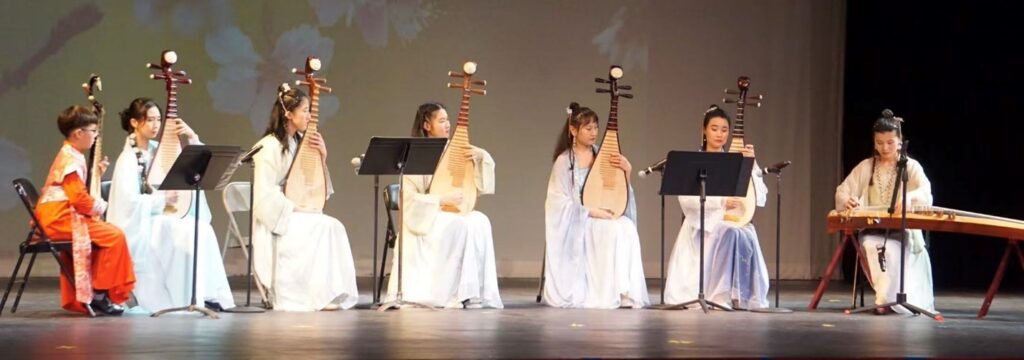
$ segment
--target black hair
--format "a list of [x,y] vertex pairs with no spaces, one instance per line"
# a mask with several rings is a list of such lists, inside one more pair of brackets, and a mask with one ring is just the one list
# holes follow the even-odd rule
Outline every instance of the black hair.
[[427,102],[418,107],[411,130],[411,136],[416,137],[427,137],[428,135],[424,128],[424,124],[428,123],[431,119],[436,111],[440,110],[445,108],[443,104],[436,102]]
[[707,140],[704,131],[708,126],[712,118],[723,118],[731,129],[731,119],[727,112],[719,107],[717,104],[711,104],[705,112],[704,119],[703,119],[701,135],[702,138],[700,150],[702,151],[706,151],[707,145]]
[[91,106],[73,105],[63,111],[58,115],[57,122],[58,128],[65,138],[69,137],[74,130],[91,125],[98,124],[98,117]]
[[162,114],[163,112],[159,105],[152,98],[141,97],[133,100],[128,107],[119,113],[121,121],[121,125],[124,130],[129,133],[133,132],[134,130],[130,120],[135,119],[141,121],[146,121],[146,114],[150,108],[157,108]]
[[[289,148],[286,126],[290,120],[285,116],[287,112],[293,111],[305,100],[309,101],[309,96],[304,92],[297,88],[291,88],[278,92],[278,97],[274,103],[267,128],[264,133],[264,136],[272,134],[278,139],[282,146],[282,152],[286,152]],[[296,140],[300,139],[300,134],[294,134]]]

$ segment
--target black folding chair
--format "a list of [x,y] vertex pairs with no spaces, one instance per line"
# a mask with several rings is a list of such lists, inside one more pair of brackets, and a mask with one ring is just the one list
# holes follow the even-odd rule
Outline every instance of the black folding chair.
[[[51,253],[57,262],[61,272],[71,283],[74,288],[74,277],[71,271],[61,262],[59,252],[71,252],[72,248],[70,239],[51,239],[45,234],[35,213],[35,207],[39,197],[38,191],[28,179],[21,178],[13,180],[13,186],[24,205],[31,218],[30,230],[26,238],[19,246],[19,257],[0,303],[0,316],[5,308],[9,294],[18,278],[19,271],[24,258],[28,254],[32,254],[23,277],[20,281],[20,285],[10,313],[15,313],[17,309],[24,290],[27,284],[37,254],[47,252]],[[91,317],[95,316],[93,309],[86,303],[82,303]]]
[[382,252],[382,256],[378,280],[377,292],[374,298],[379,299],[384,285],[385,277],[391,274],[385,274],[388,250],[394,248],[398,235],[394,224],[393,215],[393,211],[399,210],[399,184],[391,184],[386,186],[382,194],[383,199],[385,206],[385,212],[387,216],[387,225],[384,248]]

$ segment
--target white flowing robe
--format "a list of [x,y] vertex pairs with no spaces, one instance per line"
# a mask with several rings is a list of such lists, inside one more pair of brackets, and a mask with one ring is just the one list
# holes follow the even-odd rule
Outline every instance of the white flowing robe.
[[[736,300],[740,308],[768,308],[769,277],[754,225],[748,224],[739,228],[723,222],[727,197],[708,196],[705,203],[704,270],[704,288],[705,298],[727,307],[732,307],[732,301]],[[698,196],[679,196],[678,200],[685,218],[678,235],[669,261],[666,279],[665,300],[667,304],[677,304],[696,299],[699,291],[700,251],[700,202]],[[762,170],[755,163],[751,173],[756,193],[756,206],[763,207],[766,203],[768,189],[764,183]]]
[[[163,191],[155,191],[151,194],[141,194],[141,182],[137,157],[128,139],[115,162],[111,183],[107,220],[124,230],[131,255],[137,280],[133,293],[139,305],[144,309],[151,312],[169,308],[187,306],[191,303],[192,281],[192,271],[196,206],[193,192],[183,192],[193,198],[192,207],[187,215],[183,218],[164,215],[165,195]],[[200,206],[196,287],[196,298],[199,306],[204,301],[218,302],[223,308],[230,308],[235,306],[224,268],[216,235],[210,223],[211,217],[205,193],[200,192]],[[146,164],[150,161],[157,142],[151,142],[143,154]]]
[[639,238],[636,226],[636,206],[633,191],[630,185],[626,212],[617,219],[598,219],[589,217],[589,210],[582,205],[582,189],[590,168],[581,168],[578,164],[571,172],[568,151],[559,156],[554,163],[549,181],[545,206],[545,232],[546,238],[544,300],[549,306],[569,308],[619,308],[622,304],[622,294],[628,296],[634,308],[643,308],[650,304],[641,258]]
[[[895,301],[899,286],[900,262],[900,241],[899,230],[890,232],[887,242],[883,231],[865,231],[860,234],[860,241],[869,265],[873,287],[876,293],[875,303],[879,305]],[[926,248],[921,230],[908,230],[909,238],[906,254],[906,268],[905,289],[908,302],[927,310],[934,311],[933,285],[930,259]],[[869,186],[872,175],[872,159],[868,158],[857,165],[837,188],[835,198],[837,211],[845,211],[847,201],[851,198],[857,199],[862,206],[889,207],[889,200],[885,200],[882,204],[869,203],[870,191],[879,185]],[[910,158],[907,165],[908,175],[908,194],[907,201],[910,206],[931,206],[933,202],[930,183],[920,163]],[[878,249],[884,242],[886,271],[882,272],[879,262]],[[894,311],[909,315],[909,311],[901,306],[895,306]],[[901,184],[895,184],[896,188],[901,189]]]
[[[464,215],[441,211],[440,195],[426,194],[433,175],[412,175],[403,177],[403,258],[403,300],[437,307],[462,308],[465,300],[479,300],[482,307],[503,308],[498,287],[491,223],[486,215],[476,210]],[[484,151],[484,156],[475,162],[476,176],[476,186],[480,195],[493,194],[495,190],[495,163],[490,154]],[[394,301],[398,291],[398,264],[396,251],[385,301]]]
[[[268,290],[271,304],[275,310],[294,311],[317,311],[332,303],[338,304],[343,309],[352,308],[358,301],[354,263],[345,227],[336,219],[321,213],[298,212],[283,191],[284,182],[291,165],[297,145],[295,139],[289,139],[289,148],[284,151],[279,141],[273,135],[267,135],[256,144],[264,147],[254,156],[255,166],[253,256],[255,273],[262,286]],[[328,174],[328,194],[334,193]]]

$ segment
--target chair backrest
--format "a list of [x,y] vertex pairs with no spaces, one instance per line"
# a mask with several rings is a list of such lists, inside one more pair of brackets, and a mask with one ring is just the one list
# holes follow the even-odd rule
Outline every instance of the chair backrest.
[[234,232],[239,238],[243,238],[243,234],[247,236],[249,228],[249,224],[248,213],[250,209],[250,182],[230,182],[223,190],[222,195],[225,208],[228,214],[230,231]]
[[30,216],[32,221],[32,225],[37,234],[43,236],[45,235],[41,228],[40,222],[35,212],[35,208],[39,198],[39,193],[31,181],[25,178],[19,178],[12,181],[12,184],[15,190]]
[[399,208],[399,184],[391,184],[386,186],[383,193],[383,197],[385,204],[386,210],[390,210],[397,211]]
[[111,185],[111,180],[102,180],[101,183],[101,196],[104,201],[109,201],[109,196]]

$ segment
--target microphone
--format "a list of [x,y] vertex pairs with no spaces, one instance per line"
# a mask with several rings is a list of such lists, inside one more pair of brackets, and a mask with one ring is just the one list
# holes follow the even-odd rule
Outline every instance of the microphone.
[[258,144],[243,155],[239,161],[240,164],[249,163],[253,161],[253,159],[254,155],[258,153],[263,147],[263,145]]
[[781,173],[781,170],[786,167],[792,163],[791,161],[787,160],[788,161],[779,162],[768,167],[762,169],[764,173],[773,174],[777,174]]
[[365,154],[360,154],[359,156],[355,157],[352,158],[350,162],[354,169],[355,172],[357,175],[361,167],[362,163],[365,158]]
[[659,161],[642,170],[637,173],[640,178],[646,178],[647,175],[653,172],[658,171],[658,172],[662,171],[667,163],[667,158]]

